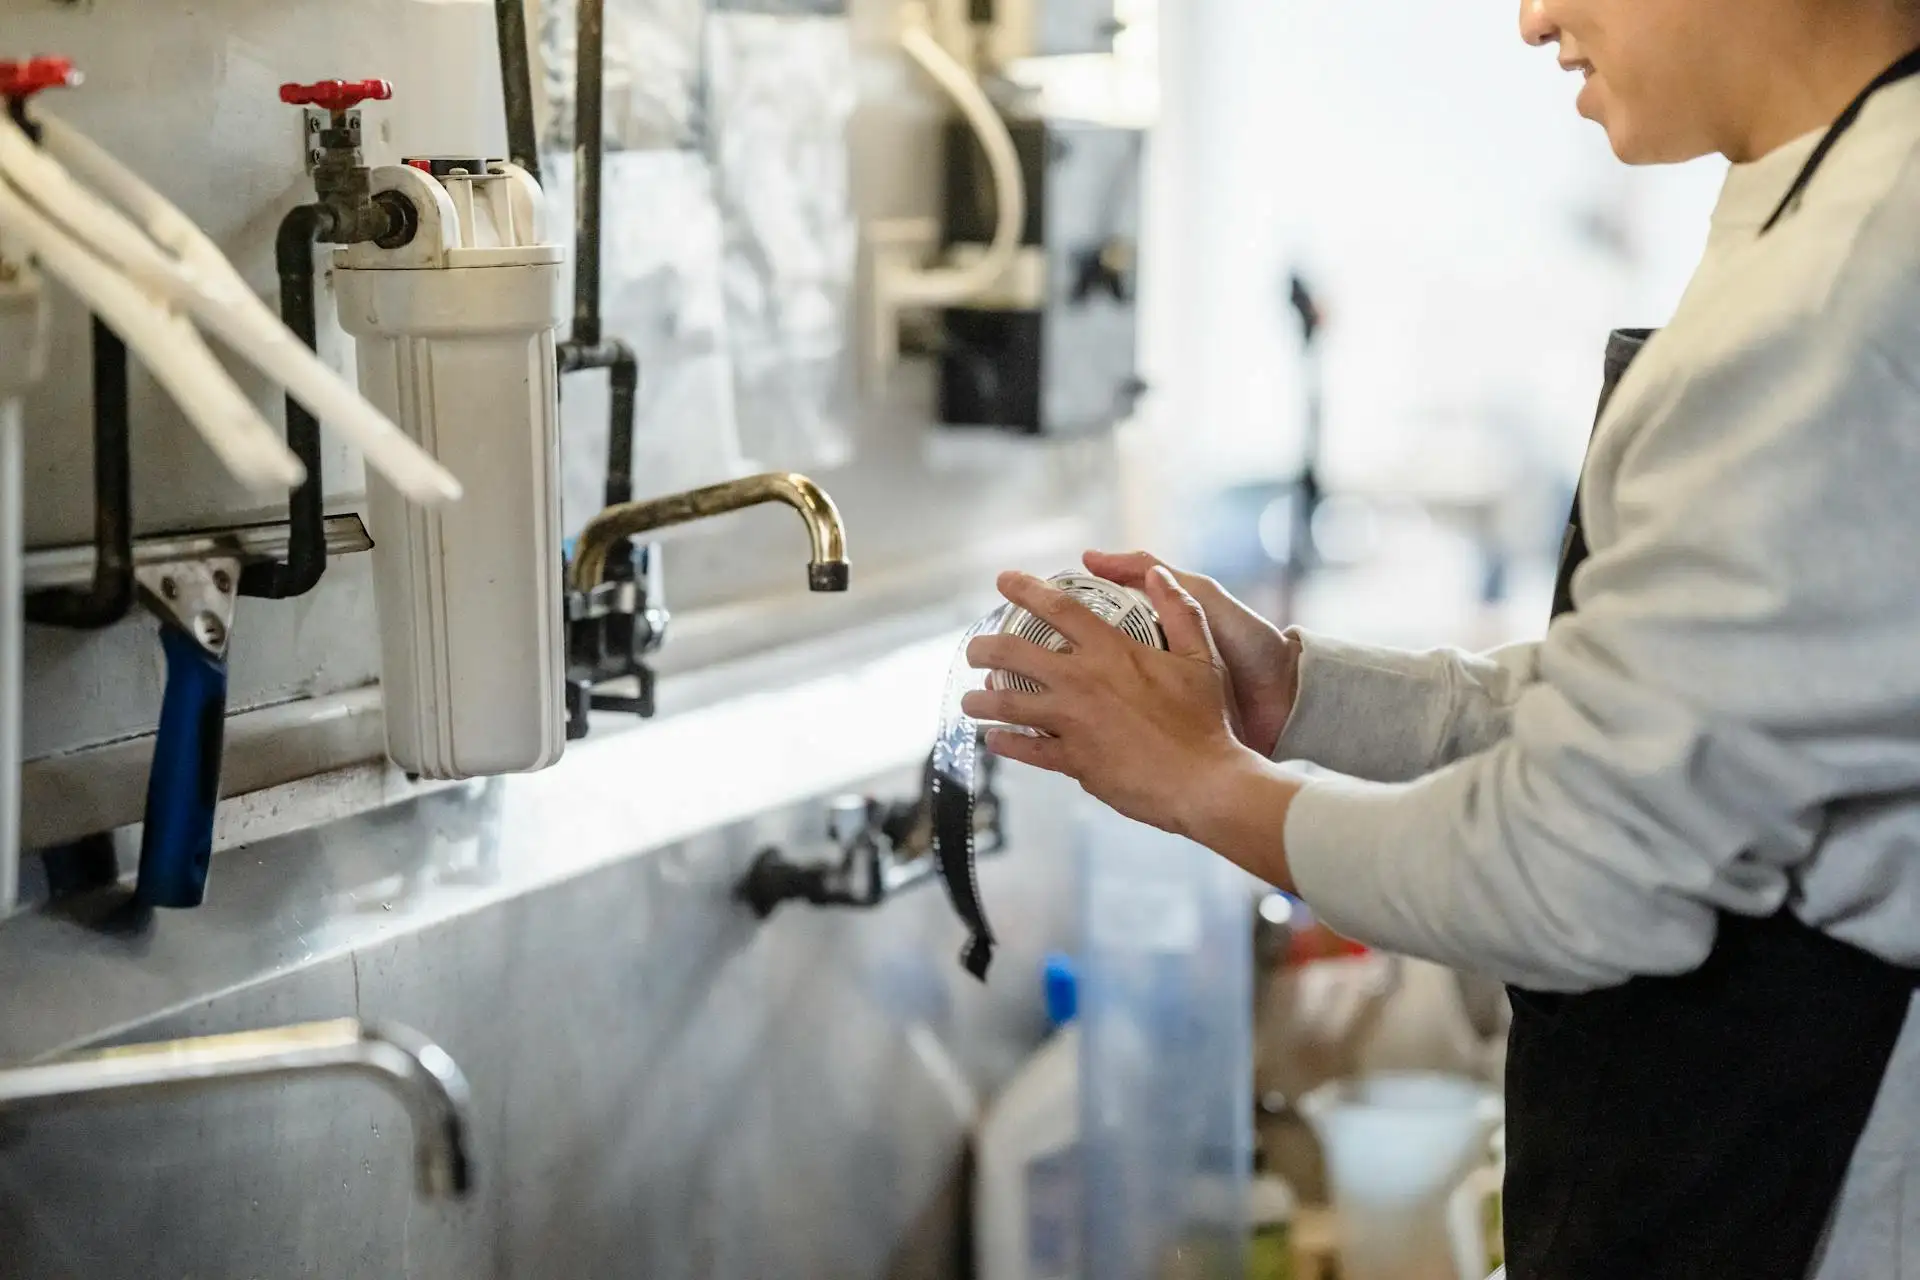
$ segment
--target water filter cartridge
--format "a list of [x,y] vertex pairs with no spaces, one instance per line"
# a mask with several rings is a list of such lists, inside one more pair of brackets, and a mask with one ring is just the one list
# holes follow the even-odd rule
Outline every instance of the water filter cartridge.
[[376,475],[368,479],[388,752],[399,768],[423,777],[455,779],[543,768],[558,759],[564,746],[564,673],[555,337],[563,249],[545,238],[542,192],[530,176],[511,164],[460,158],[410,161],[373,171],[373,192],[402,196],[415,212],[414,235],[398,248],[356,243],[336,252],[334,278],[342,327],[356,339],[361,390],[463,483],[463,500],[434,510],[412,506]]

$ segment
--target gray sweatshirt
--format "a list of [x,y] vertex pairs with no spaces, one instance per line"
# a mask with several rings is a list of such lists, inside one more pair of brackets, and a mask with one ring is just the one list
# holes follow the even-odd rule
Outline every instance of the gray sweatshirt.
[[[1587,990],[1697,967],[1713,945],[1717,910],[1768,916],[1787,903],[1803,921],[1900,964],[1920,967],[1920,81],[1883,91],[1825,163],[1799,210],[1763,239],[1757,232],[1817,142],[1813,135],[1729,173],[1702,262],[1672,320],[1636,360],[1597,427],[1586,466],[1582,515],[1592,554],[1573,580],[1578,611],[1552,624],[1543,640],[1484,655],[1386,651],[1304,634],[1298,702],[1275,754],[1348,776],[1307,786],[1292,807],[1285,840],[1302,895],[1331,926],[1362,941],[1543,990]],[[1901,1261],[1900,1226],[1920,1216],[1920,1020],[1911,1018],[1842,1197],[1820,1277],[1920,1277],[1920,1255]]]

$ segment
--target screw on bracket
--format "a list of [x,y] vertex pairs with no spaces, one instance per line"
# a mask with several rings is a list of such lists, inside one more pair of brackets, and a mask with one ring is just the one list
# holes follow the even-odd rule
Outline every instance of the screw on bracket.
[[[329,131],[333,121],[332,113],[320,108],[308,107],[304,110],[305,135],[303,141],[304,167],[310,175],[321,162],[326,150],[325,134]],[[349,127],[357,125],[360,112],[356,109],[345,112],[345,120]]]
[[289,82],[278,87],[281,102],[305,107],[305,169],[313,173],[329,149],[354,152],[356,164],[361,129],[360,114],[356,108],[364,101],[390,99],[394,93],[391,83],[378,78],[352,81],[328,80],[305,84]]

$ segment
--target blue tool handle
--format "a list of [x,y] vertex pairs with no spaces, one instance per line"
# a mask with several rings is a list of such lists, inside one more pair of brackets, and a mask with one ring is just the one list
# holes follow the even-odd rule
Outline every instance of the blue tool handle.
[[228,675],[226,660],[208,653],[190,635],[174,626],[162,625],[161,640],[167,663],[167,679],[148,787],[135,900],[148,907],[195,908],[205,899],[223,751]]

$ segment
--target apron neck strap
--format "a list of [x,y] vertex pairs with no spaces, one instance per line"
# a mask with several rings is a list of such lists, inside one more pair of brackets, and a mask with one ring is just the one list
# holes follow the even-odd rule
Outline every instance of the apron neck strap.
[[1829,128],[1760,232],[1764,237],[1797,206],[1821,166],[1837,143],[1857,122],[1868,102],[1883,89],[1920,74],[1920,49],[1915,49],[1894,63],[1873,80],[1845,109]]

